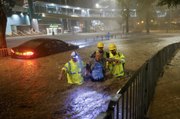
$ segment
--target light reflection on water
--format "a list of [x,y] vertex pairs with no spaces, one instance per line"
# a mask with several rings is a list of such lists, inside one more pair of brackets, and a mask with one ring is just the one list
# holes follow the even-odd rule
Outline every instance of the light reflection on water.
[[48,84],[47,80],[44,80],[40,78],[42,74],[40,74],[41,70],[39,67],[40,63],[36,61],[38,60],[18,60],[20,66],[22,67],[19,69],[17,69],[19,74],[17,75],[19,76],[17,86],[19,87],[19,91],[24,92],[26,92],[26,99],[22,100],[24,101],[24,104],[30,103],[31,105],[36,104],[43,95],[43,91],[40,91],[40,89],[44,89],[45,86],[46,88]]
[[67,42],[75,45],[77,45],[79,46],[79,48],[83,48],[88,46],[96,44],[97,41],[94,41],[92,38],[91,40],[87,41],[89,40],[86,40],[74,41]]
[[72,93],[69,97],[68,102],[67,100],[68,104],[66,106],[67,109],[66,114],[67,115],[71,116],[71,119],[93,119],[101,112],[107,111],[106,110],[108,105],[109,99],[110,101],[110,96],[105,93],[101,92],[98,92],[92,89],[83,87],[81,87],[72,92]]
[[21,66],[22,64],[21,68],[22,72],[21,71],[22,75],[21,75],[23,80],[31,80],[36,73],[37,75],[38,69],[37,65],[38,67],[38,65],[36,61],[37,60],[26,60],[22,61],[22,62]]

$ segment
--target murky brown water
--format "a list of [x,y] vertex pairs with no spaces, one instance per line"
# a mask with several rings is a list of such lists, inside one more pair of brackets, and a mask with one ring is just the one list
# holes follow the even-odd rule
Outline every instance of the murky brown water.
[[[38,59],[28,60],[12,59],[9,57],[0,58],[0,119],[64,119],[93,119],[101,112],[106,110],[107,106],[112,94],[113,94],[126,82],[128,77],[120,80],[114,79],[109,79],[103,82],[96,82],[86,81],[82,86],[71,85],[67,84],[66,80],[58,80],[59,68],[57,67],[62,67],[64,63],[68,61],[71,51],[62,53]],[[120,50],[125,54],[126,58],[126,67],[127,71],[131,73],[136,70],[149,58],[160,49],[170,43],[180,41],[178,37],[165,37],[166,35],[150,35],[146,36],[133,36],[132,38],[124,39],[120,39],[105,41],[105,49],[107,49],[108,43],[115,42]],[[96,48],[92,46],[78,50],[83,60],[87,61],[90,55]]]

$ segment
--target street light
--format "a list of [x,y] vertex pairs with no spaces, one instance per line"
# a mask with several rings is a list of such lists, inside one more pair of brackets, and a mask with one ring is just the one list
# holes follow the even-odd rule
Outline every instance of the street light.
[[95,4],[96,8],[100,8],[100,5],[97,3]]
[[44,13],[42,13],[42,17],[46,17],[46,14]]

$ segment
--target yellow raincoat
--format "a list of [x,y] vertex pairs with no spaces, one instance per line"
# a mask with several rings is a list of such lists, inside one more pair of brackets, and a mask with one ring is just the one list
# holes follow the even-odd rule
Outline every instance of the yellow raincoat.
[[117,77],[122,76],[124,76],[124,70],[123,63],[125,63],[125,56],[121,53],[117,52],[116,55],[113,55],[110,51],[109,56],[109,58],[114,59],[119,61],[120,62],[113,61],[108,63],[108,66],[110,71],[113,75],[113,76]]
[[84,68],[84,64],[85,65],[83,61],[80,60],[80,61],[75,62],[71,59],[70,61],[66,63],[62,69],[63,70],[65,70],[67,74],[67,79],[69,84],[76,84],[81,85],[83,82],[83,77],[82,73]]

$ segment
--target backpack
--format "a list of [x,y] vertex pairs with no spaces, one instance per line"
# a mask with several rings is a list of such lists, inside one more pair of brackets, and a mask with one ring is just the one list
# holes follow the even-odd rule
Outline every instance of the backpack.
[[95,61],[92,68],[91,69],[91,76],[93,81],[102,81],[104,78],[104,70],[103,72],[104,69],[102,63]]

